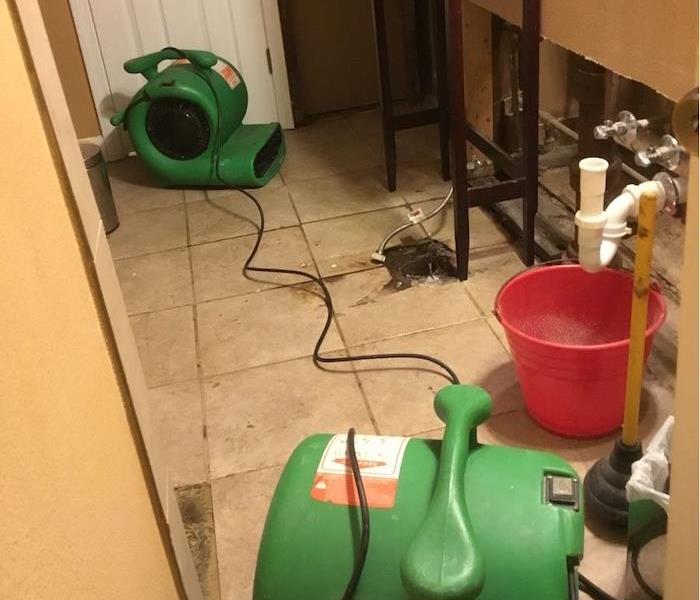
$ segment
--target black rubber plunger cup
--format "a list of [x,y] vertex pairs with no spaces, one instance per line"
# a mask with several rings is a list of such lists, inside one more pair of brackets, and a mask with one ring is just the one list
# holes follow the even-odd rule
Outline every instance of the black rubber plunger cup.
[[644,367],[648,300],[650,285],[651,259],[656,213],[656,195],[652,193],[643,193],[640,201],[637,239],[635,249],[634,283],[630,324],[630,336],[623,429],[621,439],[616,441],[611,453],[597,461],[588,472],[584,480],[584,493],[587,513],[607,524],[626,528],[628,517],[628,503],[626,497],[626,485],[630,477],[632,463],[640,459],[642,454],[639,432],[639,413]]
[[617,439],[610,454],[598,460],[589,470],[584,479],[584,492],[586,512],[594,518],[605,523],[621,527],[627,527],[628,511],[628,503],[626,497],[626,486],[631,474],[631,465],[642,457],[642,448],[640,443],[630,446]]

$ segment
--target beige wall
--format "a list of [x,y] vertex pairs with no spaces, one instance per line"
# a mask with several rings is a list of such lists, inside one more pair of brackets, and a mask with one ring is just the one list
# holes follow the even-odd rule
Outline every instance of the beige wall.
[[39,0],[42,15],[71,115],[78,138],[90,137],[100,135],[100,129],[94,105],[68,0]]
[[0,280],[4,283],[0,301],[0,359],[3,365],[0,387],[3,421],[0,431],[0,526],[3,548],[0,560],[0,598],[68,598],[75,600],[142,598],[169,600],[179,596],[128,419],[119,371],[113,362],[105,318],[89,275],[86,245],[79,232],[75,208],[57,158],[45,111],[35,96],[39,92],[26,69],[31,64],[20,48],[14,3],[6,0],[0,3],[0,50],[9,82],[0,101],[0,125],[4,150],[0,168],[4,202],[0,206],[0,250]]
[[677,382],[674,412],[676,417],[672,446],[671,502],[666,570],[666,588],[665,599],[670,600],[686,600],[698,598],[698,533],[699,529],[698,512],[698,359],[698,261],[699,257],[698,240],[698,205],[700,198],[698,191],[698,161],[696,157],[691,164],[682,282],[682,295]]
[[[626,77],[642,82],[673,100],[677,100],[691,89],[698,41],[698,0],[666,0],[662,3],[655,0],[542,0],[542,35],[558,45],[589,58]],[[521,2],[512,0],[471,0],[477,4],[516,24],[521,22]]]
[[540,46],[540,86],[539,95],[540,109],[545,111],[557,117],[571,116],[573,104],[569,87],[569,55],[564,48],[544,39]]
[[[463,55],[466,115],[467,121],[487,135],[491,135],[493,130],[493,110],[492,59],[491,46],[492,42],[491,27],[491,14],[466,0],[463,0]],[[468,144],[470,157],[475,152],[481,154]]]

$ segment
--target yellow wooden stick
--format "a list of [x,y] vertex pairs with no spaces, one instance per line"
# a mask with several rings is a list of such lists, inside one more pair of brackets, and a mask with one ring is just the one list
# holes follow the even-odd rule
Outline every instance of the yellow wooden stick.
[[652,249],[654,237],[657,210],[656,205],[657,201],[655,193],[645,192],[640,199],[637,238],[635,248],[634,283],[630,323],[630,335],[622,441],[627,445],[635,445],[639,440],[639,412],[644,370],[645,336],[646,332],[652,256]]

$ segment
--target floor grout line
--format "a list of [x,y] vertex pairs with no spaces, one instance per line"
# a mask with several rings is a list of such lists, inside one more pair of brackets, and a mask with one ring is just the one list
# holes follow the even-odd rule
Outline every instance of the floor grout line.
[[[186,245],[181,245],[132,255],[114,258],[114,263],[126,260],[150,256],[182,249],[189,247],[194,248],[210,244],[221,243],[219,242],[255,236],[255,232],[239,234],[214,240],[194,243],[186,242]],[[298,224],[297,225],[283,226],[273,228],[265,231],[270,232],[296,228],[302,226]]]
[[476,308],[480,315],[484,317],[488,316],[484,311],[481,306],[476,300],[471,293],[466,285],[461,285],[462,288],[471,302],[474,307]]
[[[189,203],[185,202],[185,219],[187,235],[187,252],[189,264],[193,300],[192,313],[194,332],[195,355],[197,371],[197,383],[199,391],[201,416],[201,441],[204,455],[206,483],[209,487],[209,493],[211,517],[211,541],[215,564],[216,574],[216,589],[220,598],[222,593],[222,581],[221,564],[217,541],[217,520],[212,486],[207,407],[205,383],[203,376],[201,344],[200,342],[198,312],[198,300],[196,291],[193,260],[192,255],[192,246],[189,218]],[[205,202],[209,201],[205,191]]]
[[166,312],[167,311],[194,305],[194,302],[185,302],[187,303],[177,304],[166,307],[162,307],[144,311],[131,313],[132,312],[127,312],[127,315],[129,318],[134,317],[141,317],[156,313]]
[[457,327],[457,326],[486,320],[481,314],[473,317],[437,326],[429,326],[413,331],[403,332],[398,334],[367,341],[349,346],[349,349],[355,349],[373,345],[384,342],[421,334],[432,331],[437,331]]
[[[259,282],[267,287],[254,290],[244,291],[231,294],[224,296],[202,300],[198,300],[195,304],[199,305],[250,295],[264,293],[283,288],[290,288],[314,285],[312,281],[302,280],[292,283],[276,283],[263,281]],[[381,269],[383,265],[373,265],[365,268],[352,271],[328,275],[316,274],[326,282],[332,281],[343,277],[351,276],[373,270]],[[188,305],[191,303],[184,303],[184,304],[136,313],[131,313],[130,316],[134,316],[148,314],[152,312],[158,312]],[[311,257],[316,268],[316,262],[312,254]],[[448,283],[460,283],[456,280]],[[308,239],[306,241],[308,246]]]
[[202,380],[201,349],[199,337],[199,327],[197,305],[198,306],[191,248],[191,236],[189,224],[189,213],[187,205],[185,207],[185,221],[187,240],[187,253],[189,266],[191,290],[193,299],[192,310],[193,332],[197,379],[200,401],[202,443],[204,455],[206,480],[210,481],[210,462],[207,423],[207,415],[204,385]]
[[[501,336],[497,330],[491,325],[490,319],[486,318],[485,320],[487,325],[491,330],[505,350],[507,352],[508,356],[512,357],[512,353],[510,348],[508,344],[504,342]],[[500,320],[499,323],[500,325]]]
[[[399,333],[399,334],[367,341],[362,343],[350,345],[346,341],[336,317],[334,321],[343,345],[341,349],[321,351],[321,355],[337,352],[341,350],[349,353],[365,347],[384,342],[433,331],[452,328],[465,324],[474,323],[480,321],[487,321],[481,314],[475,317],[435,327],[428,327],[414,331]],[[297,356],[267,363],[249,365],[235,369],[209,374],[202,373],[198,377],[203,381],[207,381],[217,377],[230,375],[250,369],[254,369],[278,365],[306,358],[311,358],[313,354],[305,354]],[[149,388],[156,388],[183,382],[178,381],[176,382],[167,382],[161,383],[156,386],[149,386]],[[293,287],[314,285],[313,283],[306,282],[288,286],[284,287]],[[394,370],[396,367],[390,367],[382,370]],[[263,293],[272,290],[264,290],[259,293]]]
[[402,437],[408,437],[412,438],[427,434],[434,433],[445,430],[445,425],[435,427],[423,430],[416,432],[410,433]]
[[[291,192],[288,193],[299,223],[292,225],[284,225],[264,230],[266,232],[276,231],[298,227],[304,229],[304,225],[309,225],[350,218],[356,216],[373,214],[403,208],[411,209],[413,205],[442,199],[442,197],[429,198],[418,202],[410,202],[404,194],[400,194],[403,200],[402,204],[392,206],[366,210],[362,210],[346,214],[303,221],[300,216]],[[115,262],[143,257],[181,249],[187,247],[195,247],[218,243],[224,241],[255,236],[256,232],[248,232],[236,234],[215,239],[197,242],[191,242],[190,237],[189,226],[187,225],[187,246],[174,246],[152,251],[114,258]],[[202,203],[210,204],[218,198],[206,199],[187,203],[183,203],[186,216],[188,206],[193,204]],[[489,248],[505,244],[505,241],[469,249]],[[421,229],[425,232],[425,237],[435,237],[431,234],[420,224]],[[138,211],[140,213],[144,213],[159,209],[155,208]],[[231,215],[242,219],[249,220],[243,215]],[[187,216],[185,218],[187,224]]]
[[[354,363],[349,361],[347,364],[350,366],[356,383],[357,384],[370,421],[376,433],[379,434],[379,430],[376,418],[356,371]],[[332,317],[339,336],[343,345],[343,349],[346,355],[349,355],[348,345],[339,323],[337,315],[334,310]],[[321,276],[319,266],[311,249],[309,240],[305,230],[302,228],[303,235],[316,269],[321,279],[325,281],[325,277]],[[299,219],[298,210],[290,193],[290,198],[297,217]]]
[[210,479],[210,483],[212,484],[220,482],[222,480],[266,471],[270,471],[274,469],[283,468],[286,464],[286,462],[276,463],[272,465],[268,465],[231,473],[224,475],[217,476]]

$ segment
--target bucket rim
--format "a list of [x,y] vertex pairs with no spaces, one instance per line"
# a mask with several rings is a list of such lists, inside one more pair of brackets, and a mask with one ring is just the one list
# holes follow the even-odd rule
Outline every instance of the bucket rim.
[[[583,270],[580,264],[558,264],[526,268],[508,279],[500,288],[494,300],[493,314],[508,333],[514,333],[530,342],[551,348],[581,351],[609,350],[629,346],[629,338],[601,344],[592,344],[588,345],[556,343],[540,339],[524,332],[503,317],[500,303],[503,292],[516,282],[526,277],[532,276],[539,271],[546,269],[564,270],[569,269]],[[656,334],[667,318],[667,306],[658,284],[653,280],[650,286],[650,298],[655,300],[661,309],[657,317],[645,330],[645,339]],[[633,279],[633,275],[627,271],[607,267],[599,272],[609,272],[619,277]]]

